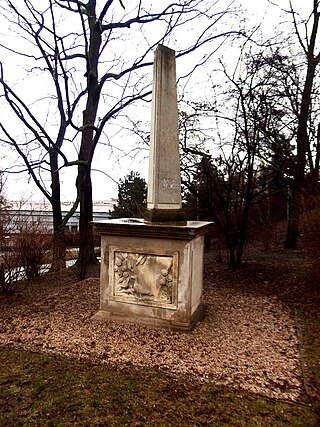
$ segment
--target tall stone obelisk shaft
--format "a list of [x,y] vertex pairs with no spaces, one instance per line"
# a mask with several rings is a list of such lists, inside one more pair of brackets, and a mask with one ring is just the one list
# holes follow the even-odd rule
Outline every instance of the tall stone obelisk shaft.
[[160,44],[155,53],[155,58],[153,76],[153,86],[152,107],[149,167],[147,210],[145,215],[145,219],[152,222],[172,222],[185,221],[186,217],[185,212],[182,208],[181,197],[181,185],[179,143],[178,113],[177,98],[176,75],[175,51]]

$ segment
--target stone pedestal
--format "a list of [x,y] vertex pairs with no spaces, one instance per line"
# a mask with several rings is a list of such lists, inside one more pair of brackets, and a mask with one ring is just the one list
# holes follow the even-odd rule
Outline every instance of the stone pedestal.
[[151,223],[138,219],[120,219],[93,223],[94,227],[101,235],[101,254],[100,309],[93,319],[107,321],[109,320],[155,326],[178,331],[190,331],[198,320],[204,316],[204,308],[202,302],[202,288],[203,266],[204,234],[212,224],[205,222],[187,222],[183,225],[156,223]]
[[147,209],[144,220],[136,219],[124,219],[95,222],[94,226],[101,235],[101,252],[100,309],[94,317],[95,320],[110,320],[156,326],[179,331],[190,331],[198,320],[203,317],[202,292],[204,234],[212,224],[204,222],[188,222],[181,200],[181,188],[178,115],[175,52],[167,47],[159,45],[155,53],[150,146]]

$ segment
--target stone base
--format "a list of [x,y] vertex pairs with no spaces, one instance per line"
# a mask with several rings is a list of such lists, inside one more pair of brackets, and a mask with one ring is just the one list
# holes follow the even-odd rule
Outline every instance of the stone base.
[[97,320],[139,324],[153,326],[182,332],[190,331],[204,315],[204,308],[202,302],[202,290],[204,235],[212,223],[196,222],[191,222],[181,225],[177,225],[158,223],[154,224],[138,219],[124,219],[95,222],[94,226],[101,235],[100,309],[93,319]]
[[172,322],[169,320],[161,319],[154,317],[132,316],[128,316],[120,313],[104,311],[105,310],[99,310],[91,319],[95,321],[110,322],[122,323],[127,324],[137,324],[145,326],[158,327],[163,329],[170,330],[176,332],[191,332],[194,328],[198,322],[202,321],[205,316],[206,312],[206,306],[201,303],[190,319],[188,323],[184,323]]
[[162,223],[160,222],[167,223],[178,223],[182,222],[187,223],[187,217],[186,210],[184,209],[147,209],[145,212],[144,216],[145,220],[154,223]]

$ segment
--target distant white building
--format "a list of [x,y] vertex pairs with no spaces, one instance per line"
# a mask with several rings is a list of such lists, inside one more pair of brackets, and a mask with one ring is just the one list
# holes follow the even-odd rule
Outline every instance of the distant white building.
[[[52,230],[53,219],[52,214],[52,208],[50,203],[44,201],[40,202],[30,201],[12,201],[8,203],[7,214],[9,218],[9,229],[11,233],[19,233],[21,224],[29,221],[40,223],[47,231]],[[114,201],[95,201],[93,204],[93,222],[110,218],[110,211],[112,211],[115,203]],[[79,220],[80,216],[79,207],[69,220],[66,226],[66,230],[73,232],[79,232]],[[71,210],[73,203],[71,202],[62,202],[62,215],[64,216]]]

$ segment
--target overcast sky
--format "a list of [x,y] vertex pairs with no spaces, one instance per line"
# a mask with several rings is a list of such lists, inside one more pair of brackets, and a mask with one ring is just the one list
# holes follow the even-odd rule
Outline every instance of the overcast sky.
[[[139,171],[144,178],[147,179],[148,165],[148,153],[146,149],[138,153],[135,149],[135,137],[129,134],[129,132],[122,134],[121,138],[117,138],[117,129],[114,128],[113,143],[115,147],[112,151],[104,146],[98,147],[96,150],[92,173],[93,185],[93,196],[94,200],[103,200],[117,197],[117,181],[132,170]],[[7,187],[7,196],[9,200],[17,200],[21,198],[39,200],[43,199],[41,193],[37,190],[32,182],[26,177],[20,178],[9,177]],[[268,0],[242,0],[242,5],[248,9],[248,20],[251,15],[252,22],[259,22],[264,18],[266,27],[270,27],[274,24],[277,17],[277,10],[269,5]],[[62,199],[66,201],[72,200],[75,195],[75,170],[62,173]],[[200,74],[193,77],[190,81],[190,94],[194,97],[195,87],[199,94],[199,101],[205,95],[206,89],[202,84],[205,74]],[[145,122],[150,122],[151,110],[151,104],[145,104],[139,107]],[[184,71],[184,64],[182,59],[177,62],[177,73],[178,79]],[[226,55],[225,51],[220,50],[216,54],[216,60],[223,54]],[[133,148],[132,157],[123,155],[130,151],[130,147]],[[123,146],[125,150],[121,159],[121,150]],[[26,88],[30,87],[30,83],[26,81]],[[282,0],[282,4],[287,4],[287,0]],[[152,68],[149,69],[150,77],[152,74]],[[168,46],[174,49],[176,46]],[[131,114],[135,114],[133,109]],[[115,159],[120,157],[120,160]]]

